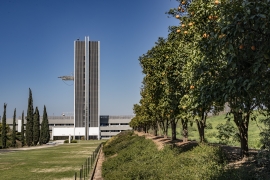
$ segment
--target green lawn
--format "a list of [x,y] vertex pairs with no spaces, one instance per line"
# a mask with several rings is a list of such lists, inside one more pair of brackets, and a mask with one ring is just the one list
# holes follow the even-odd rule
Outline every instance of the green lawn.
[[75,172],[79,173],[79,169],[81,168],[85,161],[102,141],[90,140],[92,141],[79,141],[79,143],[65,144],[53,147],[33,150],[19,151],[4,153],[0,152],[0,179],[10,180],[19,179],[24,180],[51,179],[74,179]]
[[[260,123],[260,119],[261,119],[265,118],[261,115],[259,115],[257,119],[257,121],[254,121],[250,120],[248,135],[249,140],[249,148],[260,148],[261,145],[259,141],[260,139],[260,135],[259,137],[260,131],[260,127],[259,129],[258,125],[263,127],[263,123]],[[219,141],[216,137],[218,133],[217,129],[216,128],[219,123],[225,124],[227,120],[226,118],[225,120],[225,114],[221,115],[219,115],[207,118],[207,124],[211,123],[213,128],[211,129],[205,129],[205,136],[208,142],[211,143],[218,143]],[[197,125],[194,123],[192,127],[189,124],[189,140],[199,140],[199,135],[197,129]],[[178,122],[177,127],[177,137],[178,139],[182,139],[181,130],[181,124],[182,123]],[[239,146],[240,146],[240,143],[236,142],[232,142],[228,145]],[[171,129],[168,130],[168,135],[171,136]],[[235,125],[232,118],[231,120],[232,124]]]

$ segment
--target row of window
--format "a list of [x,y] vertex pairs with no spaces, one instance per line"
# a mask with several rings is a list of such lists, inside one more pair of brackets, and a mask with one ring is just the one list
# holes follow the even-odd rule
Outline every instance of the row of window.
[[130,124],[128,123],[119,123],[121,124],[117,123],[110,123],[112,124],[106,123],[100,123],[100,126],[127,126]]
[[[101,132],[122,132],[119,130],[101,130]],[[122,131],[124,131],[123,129]]]

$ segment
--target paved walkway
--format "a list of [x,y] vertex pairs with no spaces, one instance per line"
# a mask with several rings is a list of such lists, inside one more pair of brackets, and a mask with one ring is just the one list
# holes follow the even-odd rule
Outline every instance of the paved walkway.
[[49,145],[43,144],[45,145],[30,146],[31,147],[26,146],[21,148],[12,148],[4,149],[0,149],[0,154],[11,152],[21,151],[28,150],[39,149],[43,148],[47,148],[57,146],[64,143],[64,140],[56,140],[58,141],[53,141],[57,143],[54,145]]

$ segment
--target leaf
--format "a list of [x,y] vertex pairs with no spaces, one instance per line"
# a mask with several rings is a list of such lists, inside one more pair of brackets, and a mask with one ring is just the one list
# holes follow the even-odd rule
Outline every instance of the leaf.
[[258,16],[260,16],[262,18],[266,18],[266,15],[262,14],[258,14]]
[[266,59],[270,59],[269,55],[268,54],[264,54],[264,58]]

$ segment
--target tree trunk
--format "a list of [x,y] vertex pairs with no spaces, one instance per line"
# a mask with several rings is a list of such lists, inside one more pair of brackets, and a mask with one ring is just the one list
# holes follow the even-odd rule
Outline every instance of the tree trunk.
[[157,122],[155,123],[154,121],[154,136],[157,136],[158,132],[158,123]]
[[158,135],[161,136],[161,130],[159,122],[157,120],[158,131]]
[[145,125],[144,128],[144,133],[147,133],[147,129]]
[[241,154],[240,152],[241,158],[244,158],[249,156],[248,141],[248,131],[249,119],[250,115],[249,114],[246,116],[242,117],[242,113],[235,113],[234,116],[234,120],[238,128],[239,132],[241,148]]
[[176,123],[174,119],[171,119],[171,125],[172,135],[171,140],[176,140]]
[[197,125],[199,133],[200,139],[200,143],[201,143],[205,142],[204,133],[204,129],[206,126],[206,121],[207,113],[206,115],[202,109],[201,114],[200,120],[195,121],[197,122]]
[[204,123],[201,121],[197,120],[197,125],[200,138],[200,143],[206,142],[205,141],[205,139],[204,134],[205,136],[204,131]]
[[188,129],[187,122],[188,121],[182,120],[181,119],[182,127],[182,132],[183,138],[183,142],[187,142],[188,140],[188,131],[187,127]]
[[200,142],[202,143],[205,142],[205,134],[204,130],[206,125],[206,117],[207,117],[204,112],[203,110],[201,116],[200,120],[198,120],[196,121],[197,125],[200,138]]

